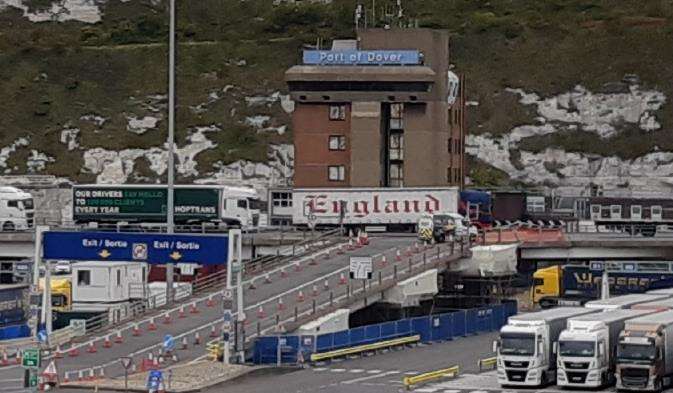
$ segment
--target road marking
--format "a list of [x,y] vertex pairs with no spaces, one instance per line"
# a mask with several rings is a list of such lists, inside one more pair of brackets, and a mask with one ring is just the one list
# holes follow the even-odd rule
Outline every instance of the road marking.
[[351,369],[347,372],[352,373],[362,373],[366,370],[360,369]]
[[377,374],[382,372],[383,371],[379,370],[373,369],[375,370],[367,370],[366,373],[369,374]]
[[421,373],[417,371],[416,371],[408,371],[403,374],[405,375],[417,375]]
[[319,372],[327,370],[327,368],[323,367],[315,367],[311,369],[314,371]]
[[333,368],[329,370],[332,372],[339,373],[347,372],[346,371],[346,369],[340,368]]
[[386,376],[401,373],[398,371],[389,371],[384,373],[372,375],[367,376],[349,380],[343,381],[342,380],[341,384],[352,384],[367,380],[379,378]]
[[414,389],[413,392],[426,393],[431,393],[435,392],[441,388],[433,387],[429,387],[425,388]]

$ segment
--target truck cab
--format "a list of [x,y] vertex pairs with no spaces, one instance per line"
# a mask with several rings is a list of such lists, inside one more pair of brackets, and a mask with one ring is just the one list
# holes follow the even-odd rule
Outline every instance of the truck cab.
[[457,213],[438,213],[434,214],[424,214],[419,220],[417,225],[418,231],[418,240],[430,242],[434,239],[437,242],[444,242],[448,239],[455,238],[461,240],[465,240],[468,236],[472,237],[476,237],[476,228],[470,226],[469,220]]
[[543,308],[547,308],[556,305],[559,297],[562,295],[561,290],[562,275],[563,271],[560,265],[555,265],[535,271],[533,275],[533,282],[532,297],[533,303],[538,304]]
[[223,222],[241,226],[242,227],[251,227],[259,225],[259,221],[261,202],[258,194],[254,189],[238,187],[225,187],[222,197],[222,202],[221,218]]
[[0,187],[0,231],[28,230],[33,228],[34,224],[34,203],[31,194],[14,187]]

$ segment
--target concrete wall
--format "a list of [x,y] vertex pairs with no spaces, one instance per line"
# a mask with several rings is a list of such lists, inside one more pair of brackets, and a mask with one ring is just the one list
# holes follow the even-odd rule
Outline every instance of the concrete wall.
[[381,144],[381,104],[378,102],[355,102],[352,104],[351,123],[352,130],[351,161],[350,186],[355,187],[377,187],[381,185],[382,173],[380,156]]

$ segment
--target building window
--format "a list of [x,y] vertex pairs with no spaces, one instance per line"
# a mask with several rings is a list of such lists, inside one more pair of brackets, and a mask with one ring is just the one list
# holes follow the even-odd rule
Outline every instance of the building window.
[[79,270],[77,274],[77,281],[79,286],[90,286],[91,284],[91,275],[89,270]]
[[403,163],[390,163],[390,187],[403,187],[404,174],[403,167]]
[[334,151],[342,151],[346,150],[346,137],[344,136],[332,135],[333,136],[329,136],[329,150]]
[[394,133],[389,135],[389,160],[404,160],[404,135],[401,133]]
[[328,177],[329,181],[344,181],[345,179],[345,168],[342,164],[338,166],[328,166]]
[[272,200],[273,206],[278,207],[292,207],[292,194],[288,192],[272,192]]
[[449,167],[447,167],[446,177],[447,179],[447,183],[452,183],[452,177],[453,173],[452,168],[450,165]]
[[400,103],[395,103],[390,105],[390,130],[399,130],[403,129],[403,120],[404,104]]
[[329,110],[329,120],[345,120],[346,114],[346,106],[344,105],[330,105]]
[[448,153],[451,154],[453,153],[453,138],[449,138],[448,141]]
[[118,287],[121,286],[121,270],[117,270],[116,278],[116,282]]

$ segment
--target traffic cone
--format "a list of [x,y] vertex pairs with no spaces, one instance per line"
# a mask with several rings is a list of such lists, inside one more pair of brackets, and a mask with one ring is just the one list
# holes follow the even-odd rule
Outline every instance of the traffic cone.
[[265,284],[269,284],[273,282],[272,281],[270,275],[267,273],[265,276],[265,281],[264,279]]
[[215,326],[213,326],[215,325],[211,326],[210,337],[213,338],[219,337],[218,336]]
[[186,317],[185,314],[184,306],[182,306],[179,308],[178,317],[180,319],[184,319]]
[[94,342],[92,341],[88,343],[87,353],[95,353],[97,352],[97,348],[95,346]]
[[136,323],[133,328],[132,335],[136,337],[140,336],[141,335],[141,331],[138,324]]
[[194,345],[200,345],[201,341],[199,332],[196,332],[194,336]]
[[342,245],[337,248],[337,255],[342,255],[344,253],[344,249],[345,245]]
[[119,344],[123,343],[123,337],[120,329],[119,331],[117,331],[114,341],[115,343]]
[[347,282],[346,278],[344,272],[340,273],[339,284],[340,285],[345,285]]
[[160,366],[159,361],[159,357],[155,357],[153,361],[152,367],[155,369],[158,369]]
[[112,347],[112,343],[109,336],[105,336],[104,342],[103,345],[104,348],[110,348]]
[[329,290],[329,280],[327,279],[325,279],[324,283],[324,287],[323,285],[325,291]]
[[135,363],[133,363],[131,364],[131,368],[130,372],[131,374],[135,374],[137,370],[137,367]]
[[386,266],[387,264],[387,259],[385,255],[383,255],[381,260],[381,264],[382,266]]
[[284,268],[281,268],[280,273],[281,278],[286,278],[288,275]]
[[0,361],[0,365],[5,366],[9,365],[9,362],[7,353],[3,348],[2,355],[2,360]]
[[100,367],[99,374],[99,379],[105,379],[105,375],[104,368],[102,367]]
[[314,284],[312,287],[312,293],[313,297],[317,297],[318,295],[318,290],[317,285]]
[[265,312],[262,306],[260,305],[258,309],[257,314],[258,318],[265,318],[266,316]]
[[420,252],[420,249],[417,241],[416,243],[415,241],[414,245],[414,249],[413,253],[417,254],[418,253]]
[[197,307],[196,302],[192,303],[191,302],[190,309],[190,313],[193,314],[198,314],[199,312],[198,308]]
[[63,383],[68,383],[70,382],[69,375],[70,377],[70,373],[66,371],[64,374]]
[[213,296],[212,295],[208,297],[206,304],[207,307],[214,307],[215,304]]
[[163,323],[166,324],[170,324],[171,322],[171,317],[169,312],[166,312],[164,316]]
[[68,353],[69,357],[75,357],[79,355],[79,349],[71,344],[71,348]]
[[182,340],[181,347],[182,350],[186,350],[188,346],[187,336],[183,336]]
[[400,251],[401,250],[397,249],[396,250],[395,260],[398,262],[402,260]]
[[348,243],[347,250],[351,251],[354,250],[354,247],[352,238],[349,238]]
[[151,331],[156,331],[157,329],[157,327],[155,323],[154,318],[151,318],[149,322],[148,329],[146,330]]
[[408,257],[412,255],[411,246],[407,246],[406,250],[405,255]]
[[317,264],[316,258],[314,257],[313,256],[309,262],[309,265],[312,266],[316,266]]
[[89,375],[87,379],[87,380],[91,381],[95,380],[95,375],[94,370],[95,369],[91,368],[89,370]]
[[294,270],[295,272],[299,272],[302,271],[302,267],[300,263],[298,263],[298,262],[294,264]]
[[323,259],[325,260],[329,260],[330,258],[330,250],[327,250],[324,254]]
[[279,297],[277,307],[278,311],[281,311],[285,309],[285,306],[281,297],[280,299]]
[[303,293],[304,292],[300,290],[297,296],[297,302],[303,302],[305,298]]
[[250,290],[255,290],[257,288],[255,284],[254,285],[254,280],[251,280],[250,284],[248,288]]
[[80,382],[84,381],[84,372],[83,370],[79,370],[78,373],[78,381]]
[[16,354],[15,359],[16,364],[21,364],[22,362],[22,351],[19,349]]
[[369,243],[368,234],[366,230],[365,229],[363,236],[363,245],[369,245]]

